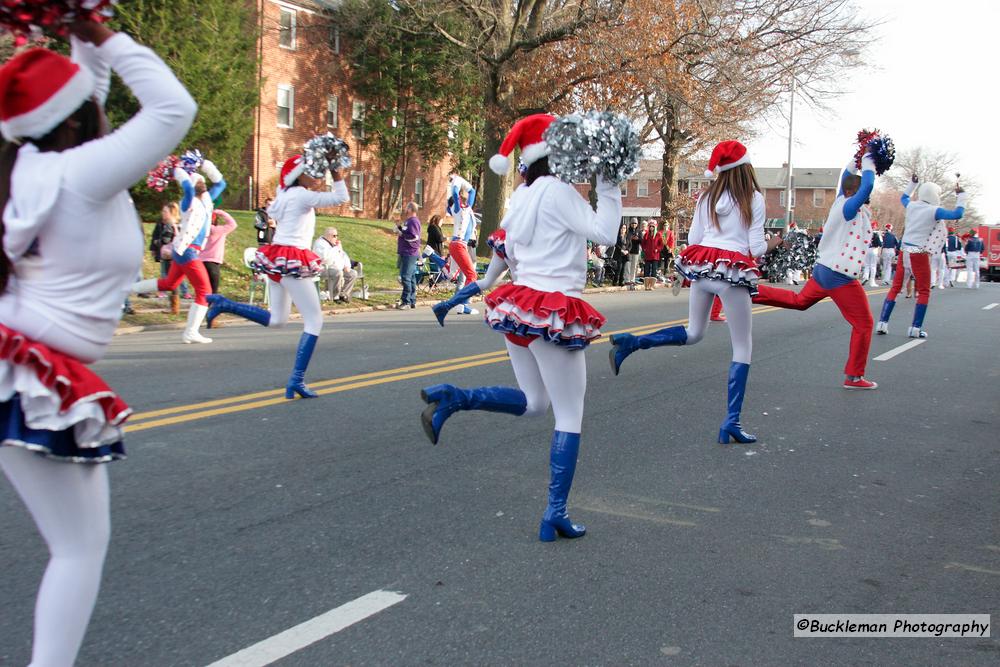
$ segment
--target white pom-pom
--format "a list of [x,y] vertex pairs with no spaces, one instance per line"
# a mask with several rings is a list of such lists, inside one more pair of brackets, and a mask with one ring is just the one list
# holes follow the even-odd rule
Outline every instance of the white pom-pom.
[[503,155],[497,154],[489,158],[489,165],[491,170],[498,175],[507,175],[509,168],[509,159]]
[[708,178],[712,178],[714,175],[713,171],[707,170],[704,173],[705,177]]

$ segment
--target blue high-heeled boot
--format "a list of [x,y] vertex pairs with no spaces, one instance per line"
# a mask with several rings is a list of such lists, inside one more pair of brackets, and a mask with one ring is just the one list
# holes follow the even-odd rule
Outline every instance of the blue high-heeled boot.
[[688,337],[686,328],[682,326],[673,326],[648,334],[637,336],[630,334],[616,334],[609,337],[612,346],[609,352],[609,361],[614,374],[618,375],[622,362],[631,354],[638,349],[647,349],[667,345],[685,345]]
[[440,325],[443,327],[445,318],[452,308],[459,305],[463,305],[473,296],[480,294],[481,290],[477,282],[472,282],[457,290],[453,296],[432,306],[432,309]]
[[726,420],[720,428],[719,437],[719,444],[728,444],[731,437],[740,443],[752,443],[757,441],[757,436],[744,432],[740,424],[740,415],[748,377],[750,365],[745,363],[731,362],[728,383],[728,414]]
[[895,301],[886,299],[883,304],[879,320],[876,326],[876,333],[880,335],[888,334],[888,323],[895,305]]
[[300,338],[296,354],[294,368],[286,386],[285,399],[293,399],[296,393],[303,398],[316,398],[318,394],[309,389],[304,382],[304,377],[319,336],[307,333],[303,333]]
[[222,313],[229,313],[234,314],[267,327],[270,321],[270,312],[265,309],[245,303],[231,301],[227,298],[217,294],[213,294],[206,297],[210,306],[207,312],[206,318],[207,328],[212,328],[213,320]]
[[433,445],[438,443],[440,432],[446,420],[458,410],[480,410],[510,414],[518,416],[523,415],[527,407],[526,397],[521,390],[509,387],[498,386],[464,389],[448,384],[439,384],[421,390],[421,398],[428,404],[421,414],[422,427]]
[[539,539],[544,542],[554,541],[557,534],[565,538],[578,538],[586,534],[586,528],[581,525],[573,524],[568,517],[566,506],[569,493],[573,482],[580,444],[580,434],[555,431],[552,439],[550,453],[550,481],[547,507],[540,522]]

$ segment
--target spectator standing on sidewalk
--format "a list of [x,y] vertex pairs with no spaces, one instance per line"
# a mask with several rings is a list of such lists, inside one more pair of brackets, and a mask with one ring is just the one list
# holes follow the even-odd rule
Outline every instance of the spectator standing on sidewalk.
[[440,215],[435,214],[430,218],[427,229],[427,245],[431,247],[438,256],[444,256],[443,248],[444,235],[440,225],[441,219]]
[[212,220],[207,243],[201,254],[202,261],[207,271],[212,293],[217,295],[221,274],[221,267],[224,261],[226,238],[237,226],[236,221],[226,212],[216,208],[212,214]]
[[627,235],[628,247],[628,261],[625,272],[625,282],[633,285],[636,281],[636,274],[638,270],[642,239],[641,232],[638,221],[634,221],[630,223]]
[[650,220],[643,235],[641,244],[644,258],[643,278],[655,278],[657,267],[660,261],[660,257],[663,247],[663,239],[657,228],[657,222],[654,220]]
[[257,238],[258,246],[266,245],[272,243],[273,238],[276,228],[276,221],[267,213],[273,199],[269,197],[264,200],[264,205],[256,210],[255,228],[257,231]]
[[417,215],[418,205],[414,202],[410,202],[404,208],[402,223],[395,227],[398,235],[397,248],[397,265],[399,269],[402,286],[402,293],[400,301],[396,305],[396,309],[415,308],[416,295],[415,274],[417,261],[420,254],[420,240],[421,224]]
[[[160,220],[154,227],[149,248],[152,253],[153,259],[160,264],[160,278],[165,278],[170,269],[172,254],[172,243],[177,231],[177,225],[180,216],[179,203],[171,202],[162,207]],[[187,295],[187,282],[183,281],[179,288],[171,291],[169,296],[171,313],[177,315],[180,311],[180,301],[181,295]]]

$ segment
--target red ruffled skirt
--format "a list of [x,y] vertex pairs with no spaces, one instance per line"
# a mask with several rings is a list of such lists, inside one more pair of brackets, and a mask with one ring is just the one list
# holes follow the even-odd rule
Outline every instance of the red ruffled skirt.
[[323,269],[322,260],[318,255],[310,250],[292,246],[271,244],[262,246],[257,249],[252,265],[255,270],[266,274],[276,281],[280,281],[281,277],[286,276],[297,278],[311,278],[321,273]]
[[746,287],[752,296],[757,294],[757,286],[760,276],[760,271],[753,257],[742,253],[701,245],[693,245],[686,248],[675,260],[676,269],[688,280],[708,279],[725,281],[737,286]]
[[123,424],[132,411],[126,403],[93,371],[75,358],[53,350],[4,325],[0,325],[0,444],[23,447],[51,458],[74,462],[98,463],[123,458],[125,453],[121,444]]
[[509,283],[495,289],[485,297],[486,309],[485,318],[487,326],[499,332],[525,338],[542,337],[547,341],[562,347],[575,350],[585,348],[591,341],[601,337],[600,328],[607,321],[604,316],[582,299],[567,296],[559,292],[546,292]]

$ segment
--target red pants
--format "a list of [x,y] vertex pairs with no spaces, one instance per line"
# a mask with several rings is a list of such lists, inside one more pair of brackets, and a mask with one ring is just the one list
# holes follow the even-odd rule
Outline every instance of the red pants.
[[208,274],[201,260],[196,259],[183,264],[172,260],[167,276],[158,280],[156,288],[160,291],[171,291],[177,288],[186,276],[195,292],[195,303],[204,306],[208,305],[206,296],[212,293]]
[[[916,283],[917,297],[916,304],[928,304],[931,292],[930,279],[931,275],[930,264],[930,255],[926,253],[910,253],[910,260],[911,271]],[[895,301],[903,286],[903,271],[901,262],[898,269],[894,274],[893,283],[886,297],[887,301]]]
[[712,306],[710,315],[711,319],[715,319],[721,315],[723,306],[720,298],[716,295],[713,300],[713,304]]
[[476,281],[477,277],[476,266],[469,254],[466,243],[463,241],[452,240],[449,244],[449,254],[458,266],[461,272],[465,277],[468,284]]
[[760,284],[758,295],[753,298],[753,302],[776,307],[800,310],[805,310],[824,298],[829,296],[839,308],[844,318],[852,327],[849,356],[843,372],[851,376],[864,376],[873,328],[873,319],[866,294],[861,284],[857,280],[832,290],[826,290],[817,283],[814,278],[810,278],[799,293]]

